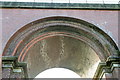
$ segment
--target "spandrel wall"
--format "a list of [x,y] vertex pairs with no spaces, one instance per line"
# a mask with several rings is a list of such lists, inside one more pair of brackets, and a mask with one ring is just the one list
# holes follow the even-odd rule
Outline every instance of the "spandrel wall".
[[107,10],[72,10],[56,9],[31,9],[33,10],[29,9],[2,9],[2,33],[5,33],[3,34],[2,35],[2,48],[3,50],[5,46],[12,35],[18,30],[27,24],[32,22],[43,18],[56,16],[71,17],[79,19],[86,21],[95,25],[107,33],[116,43],[117,45],[118,43],[118,11],[114,11],[110,10],[106,11]]

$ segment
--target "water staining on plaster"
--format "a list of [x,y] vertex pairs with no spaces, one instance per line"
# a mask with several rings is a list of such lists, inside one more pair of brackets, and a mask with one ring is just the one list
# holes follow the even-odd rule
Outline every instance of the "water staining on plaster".
[[[33,46],[27,54],[26,61],[24,61],[28,63],[28,67],[29,77],[36,77],[34,76],[41,72],[47,69],[56,67],[61,68],[66,68],[71,70],[75,72],[81,76],[82,77],[92,77],[94,73],[90,75],[91,74],[87,74],[87,71],[91,68],[92,70],[92,66],[93,64],[98,62],[99,60],[98,56],[95,53],[89,46],[82,42],[78,40],[73,39],[68,37],[59,36],[55,36],[55,37],[48,38],[37,43]],[[44,44],[44,48],[43,46]],[[35,66],[36,65],[38,66]]]

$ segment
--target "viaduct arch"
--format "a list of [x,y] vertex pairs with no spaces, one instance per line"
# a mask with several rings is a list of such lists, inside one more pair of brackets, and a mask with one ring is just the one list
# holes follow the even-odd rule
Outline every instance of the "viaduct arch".
[[[93,65],[98,61],[102,62],[100,63],[99,64],[97,70],[96,68],[96,73],[95,73],[91,75],[95,78],[102,78],[103,74],[106,73],[112,73],[113,72],[115,67],[119,67],[118,66],[114,66],[114,64],[119,64],[119,57],[120,55],[118,47],[116,45],[112,39],[103,31],[96,26],[92,24],[82,20],[68,17],[58,16],[54,16],[56,17],[49,17],[38,20],[30,23],[26,25],[16,32],[9,40],[4,50],[2,55],[3,57],[3,63],[10,59],[10,60],[15,63],[9,63],[13,65],[14,66],[11,67],[16,68],[17,65],[17,69],[14,69],[14,71],[19,72],[20,69],[22,74],[19,74],[18,77],[30,77],[34,78],[37,74],[44,70],[52,67],[64,67],[70,69],[74,71],[80,75],[84,78],[88,78],[90,77],[86,74],[89,73],[89,70],[91,67],[87,65],[87,63],[84,64],[88,66],[88,68],[81,64],[85,62],[83,60],[87,59],[89,60],[88,62],[92,64],[90,65]],[[74,46],[75,48],[73,52],[76,50],[75,54],[69,54],[69,52],[66,55],[67,58],[63,58],[63,62],[64,60],[67,64],[67,60],[71,62],[76,62],[76,64],[75,63],[71,63],[71,65],[76,65],[74,66],[76,67],[69,67],[70,65],[64,65],[65,63],[58,64],[57,66],[53,63],[52,66],[49,60],[57,56],[58,55],[62,57],[65,56],[64,53],[65,49],[67,51],[64,47],[65,44],[67,48],[68,46],[68,51],[70,51],[71,48],[69,47],[73,46],[72,43],[77,46]],[[35,65],[40,62],[37,58],[36,61],[34,57],[33,60],[32,57],[36,55],[37,52],[33,52],[31,53],[32,50],[35,51],[39,45],[43,45],[38,48],[38,49],[43,48],[42,52],[40,53],[43,53],[36,56],[44,56],[44,60],[43,61],[47,60],[45,61],[49,64],[39,63],[46,65],[41,67],[46,67],[41,69],[43,70],[37,70],[33,69],[32,61],[28,60],[30,59],[32,59],[34,64]],[[79,58],[81,63],[80,67],[83,68],[83,72],[79,72],[77,66],[79,60]],[[54,55],[51,54],[49,55],[50,52],[45,53],[47,49],[52,49],[53,46],[53,50],[51,52],[55,53],[54,54]],[[82,53],[82,57],[79,56],[81,56],[80,53],[77,57],[77,54],[81,51]],[[62,51],[61,53],[59,49],[56,48],[62,48],[63,53]],[[90,53],[89,54],[90,57],[84,55],[84,54],[88,55],[85,53]],[[56,55],[56,52],[53,52],[56,50],[58,52],[60,53]],[[60,45],[56,46],[56,44],[54,42],[58,43]],[[70,57],[70,55],[75,55],[74,57]],[[71,61],[68,57],[73,58]],[[29,56],[29,53],[34,55]],[[82,49],[80,45],[84,46]],[[62,62],[62,58],[61,57],[60,62]],[[51,40],[53,42],[48,42]],[[25,63],[28,62],[32,64]],[[3,72],[4,74],[4,70],[3,68]],[[48,48],[45,47],[49,46],[48,47]],[[85,59],[83,58],[84,56],[85,58]],[[48,65],[47,66],[47,67],[44,66]],[[20,68],[21,66],[22,68],[22,69]],[[87,71],[84,70],[87,69]],[[33,72],[34,74],[34,75],[32,74]],[[89,50],[86,52],[85,51]],[[52,57],[49,56],[51,55]],[[94,60],[91,59],[93,58]],[[56,64],[58,63],[57,61]]]

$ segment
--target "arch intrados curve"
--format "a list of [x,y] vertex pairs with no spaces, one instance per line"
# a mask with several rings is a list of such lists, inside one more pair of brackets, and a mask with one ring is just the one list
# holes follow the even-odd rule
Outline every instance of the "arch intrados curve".
[[[40,36],[36,37],[39,39],[34,38],[37,40],[34,40],[34,39],[28,43],[29,44],[25,46],[21,52],[19,56],[18,61],[24,61],[24,59],[27,54],[27,53],[32,46],[38,42],[51,37],[58,36],[62,36],[69,37],[80,40],[86,43],[88,43],[91,48],[97,53],[97,52],[93,47],[93,46],[89,44],[89,40],[88,40],[85,38],[81,36],[72,35],[72,34],[65,32],[52,32],[48,33],[49,35]],[[73,36],[74,36],[74,37],[73,38]],[[87,41],[84,41],[85,40]],[[99,50],[98,49],[98,51],[99,51]]]
[[[60,35],[66,36],[72,37],[78,39],[80,40],[80,38],[79,38],[81,34],[79,33],[80,31],[84,33],[83,34],[87,33],[89,34],[88,36],[84,36],[84,38],[87,37],[87,39],[89,35],[93,37],[93,39],[96,38],[92,42],[92,38],[91,41],[93,45],[94,43],[95,40],[96,40],[99,44],[96,47],[100,44],[101,46],[98,47],[99,48],[101,47],[101,49],[104,48],[103,53],[97,55],[99,55],[99,58],[101,54],[104,60],[111,55],[118,55],[118,52],[115,51],[119,51],[119,50],[114,41],[104,32],[96,26],[92,24],[82,20],[74,18],[66,17],[56,16],[58,17],[50,17],[41,19],[30,23],[26,25],[20,29],[11,37],[6,46],[3,52],[3,56],[16,56],[14,55],[23,43],[25,43],[26,40],[25,39],[32,34],[35,34],[37,32],[42,32],[42,35],[47,33],[48,34],[50,34],[50,35],[48,35],[50,38],[51,33],[51,32],[55,32],[57,33],[56,34],[52,34],[52,35],[56,36],[59,35],[57,32],[59,33],[59,32],[64,33]],[[8,52],[9,50],[7,49],[11,49],[12,50],[12,54]],[[78,37],[78,38],[74,35],[75,36],[71,36],[72,34],[76,34]],[[63,26],[64,28],[65,29],[61,29],[60,26]],[[59,26],[59,28],[55,28],[55,26]],[[89,42],[86,44],[90,44]],[[67,35],[64,34],[67,33]],[[69,34],[71,35],[69,36],[68,34]],[[89,38],[88,40],[90,40]],[[11,47],[12,45],[12,49]],[[84,42],[84,39],[83,40]]]

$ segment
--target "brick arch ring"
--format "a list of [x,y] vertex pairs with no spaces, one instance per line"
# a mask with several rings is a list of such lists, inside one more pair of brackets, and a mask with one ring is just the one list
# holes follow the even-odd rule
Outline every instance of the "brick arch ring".
[[58,16],[54,16],[56,17],[49,17],[38,20],[30,23],[26,25],[20,29],[11,37],[6,46],[4,50],[2,55],[5,56],[18,56],[18,60],[19,62],[23,62],[27,54],[27,53],[32,46],[38,42],[44,39],[55,36],[66,36],[74,38],[80,40],[84,41],[87,44],[94,50],[99,57],[101,61],[106,61],[108,57],[112,56],[116,56],[120,55],[119,52],[119,50],[117,46],[110,36],[108,35],[103,31],[96,26],[92,24],[82,20],[74,18]]

